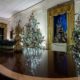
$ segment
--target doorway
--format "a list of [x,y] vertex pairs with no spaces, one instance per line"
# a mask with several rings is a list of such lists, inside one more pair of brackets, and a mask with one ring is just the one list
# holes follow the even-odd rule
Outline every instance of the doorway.
[[3,40],[4,38],[4,28],[0,28],[0,40]]

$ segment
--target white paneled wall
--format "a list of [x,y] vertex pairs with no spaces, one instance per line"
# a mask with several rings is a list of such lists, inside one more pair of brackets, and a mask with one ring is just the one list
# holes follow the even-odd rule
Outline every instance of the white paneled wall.
[[18,13],[11,17],[11,26],[14,28],[19,20],[19,18],[22,22],[21,21],[21,26],[22,28],[25,24],[26,23],[27,23],[32,12],[34,12],[35,18],[36,18],[39,23],[40,21],[39,28],[40,28],[42,33],[45,38],[45,43],[44,43],[46,46],[47,42],[47,33],[48,35],[47,30],[47,26],[48,28],[47,23],[48,25],[47,20],[47,10],[52,7],[56,5],[60,4],[64,2],[68,1],[70,0],[44,0],[44,1],[40,3],[25,10],[19,13]]
[[74,0],[75,2],[75,22],[77,19],[79,13],[80,15],[80,0]]

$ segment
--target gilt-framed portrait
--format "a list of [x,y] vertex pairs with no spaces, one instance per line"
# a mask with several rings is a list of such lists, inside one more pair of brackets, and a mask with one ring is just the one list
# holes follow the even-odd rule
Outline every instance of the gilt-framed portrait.
[[51,49],[52,48],[52,44],[55,43],[68,43],[68,45],[71,45],[73,43],[72,40],[73,42],[72,38],[72,34],[74,27],[74,7],[72,3],[71,2],[67,2],[56,6],[49,9],[48,10],[48,49]]
[[60,14],[56,16],[53,16],[54,22],[53,21],[54,25],[54,32],[53,30],[54,34],[53,37],[54,41],[53,39],[54,43],[66,43],[67,41],[67,13],[62,13],[64,14]]

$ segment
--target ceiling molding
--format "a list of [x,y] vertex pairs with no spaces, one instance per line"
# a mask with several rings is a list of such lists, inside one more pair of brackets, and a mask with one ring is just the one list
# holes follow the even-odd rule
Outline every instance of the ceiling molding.
[[16,13],[11,16],[12,17],[19,13],[20,13],[29,9],[32,7],[33,7],[43,2],[44,1],[46,0],[41,0],[41,1],[27,8]]
[[40,2],[44,0],[0,0],[0,17],[6,18],[10,18],[10,17],[18,12],[22,11],[34,5],[39,3]]

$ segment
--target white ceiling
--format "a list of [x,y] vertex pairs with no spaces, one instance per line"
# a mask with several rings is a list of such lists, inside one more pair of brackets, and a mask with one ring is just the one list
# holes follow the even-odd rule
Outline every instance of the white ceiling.
[[[0,0],[0,17],[5,18],[9,18],[14,14],[20,11],[30,7],[33,5],[34,5],[39,2],[43,0]],[[76,2],[80,2],[80,0],[73,0]],[[58,3],[57,0],[54,0],[54,4],[55,2]],[[65,1],[67,0],[64,0]],[[62,1],[62,0],[61,0],[61,1]]]
[[20,11],[30,7],[31,6],[43,0],[0,0],[0,17],[4,18],[8,18],[12,16],[14,14]]

